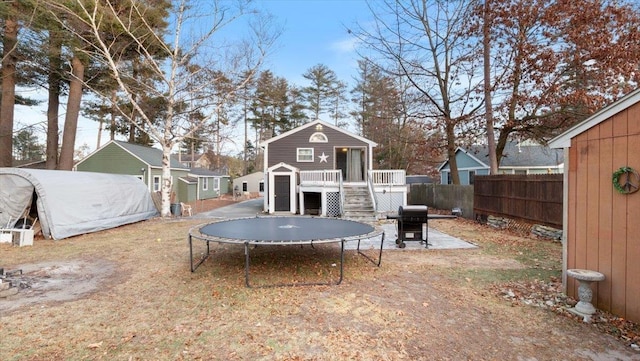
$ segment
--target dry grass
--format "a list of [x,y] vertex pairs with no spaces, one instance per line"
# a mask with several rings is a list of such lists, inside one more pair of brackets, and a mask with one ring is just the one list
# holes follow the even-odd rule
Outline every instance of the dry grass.
[[[71,301],[30,304],[0,316],[0,360],[419,360],[482,360],[551,359],[579,360],[615,354],[624,358],[636,356],[619,342],[575,320],[531,307],[514,307],[491,292],[489,284],[499,281],[506,272],[512,278],[545,277],[558,270],[561,251],[559,244],[499,232],[462,220],[433,225],[447,227],[482,247],[476,250],[447,250],[384,251],[382,267],[378,268],[353,252],[347,252],[344,282],[338,286],[246,288],[244,284],[244,252],[242,248],[212,245],[213,256],[192,274],[189,270],[187,232],[197,221],[182,219],[157,219],[60,241],[36,241],[35,246],[19,248],[0,244],[0,265],[8,269],[46,261],[63,263],[79,260],[98,265],[112,265],[103,271],[114,270],[97,290]],[[339,250],[331,245],[316,248],[252,249],[252,279],[257,285],[279,282],[334,281],[338,275]]]

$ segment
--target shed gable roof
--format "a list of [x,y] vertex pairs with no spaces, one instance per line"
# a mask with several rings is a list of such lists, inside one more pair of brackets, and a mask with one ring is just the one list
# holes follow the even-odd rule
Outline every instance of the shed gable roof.
[[261,147],[267,147],[271,143],[279,140],[301,131],[310,127],[313,127],[317,125],[322,125],[322,127],[326,127],[342,133],[363,142],[367,143],[371,147],[376,147],[377,143],[363,137],[340,128],[331,124],[325,122],[318,119],[288,131],[277,136],[271,138],[260,143]]
[[549,143],[550,148],[568,148],[571,144],[571,139],[619,113],[620,112],[632,106],[640,101],[640,87],[632,92],[626,95],[617,101],[602,109],[583,121],[573,126],[554,138]]

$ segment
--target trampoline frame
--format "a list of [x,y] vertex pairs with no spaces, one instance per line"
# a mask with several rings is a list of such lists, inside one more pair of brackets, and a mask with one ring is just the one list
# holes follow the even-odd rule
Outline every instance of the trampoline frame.
[[[244,218],[235,218],[201,224],[191,228],[188,235],[190,269],[192,273],[211,255],[210,248],[210,242],[228,244],[243,245],[245,254],[245,285],[249,288],[254,288],[250,282],[250,246],[272,246],[309,245],[313,248],[313,244],[334,243],[340,242],[340,273],[339,278],[336,283],[326,282],[318,282],[279,284],[260,286],[261,287],[298,286],[321,285],[338,285],[342,282],[344,273],[344,258],[345,242],[358,240],[357,249],[357,253],[361,255],[378,267],[380,268],[385,235],[384,230],[377,228],[373,226],[373,231],[366,234],[352,236],[327,239],[293,240],[262,240],[240,239],[220,237],[201,233],[200,229],[210,224],[222,222],[261,218],[262,217],[246,217]],[[381,236],[379,253],[377,260],[364,253],[360,249],[360,240],[373,238]],[[206,253],[194,265],[193,244],[194,239],[206,242]],[[274,216],[269,218],[291,218],[295,216]],[[316,217],[304,217],[307,218],[318,218]]]

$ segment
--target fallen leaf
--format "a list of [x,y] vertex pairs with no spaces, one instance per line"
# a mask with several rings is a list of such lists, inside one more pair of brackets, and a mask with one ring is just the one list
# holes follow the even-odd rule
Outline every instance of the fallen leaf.
[[87,347],[90,349],[96,349],[101,347],[103,343],[103,341],[101,341],[101,342],[89,344]]

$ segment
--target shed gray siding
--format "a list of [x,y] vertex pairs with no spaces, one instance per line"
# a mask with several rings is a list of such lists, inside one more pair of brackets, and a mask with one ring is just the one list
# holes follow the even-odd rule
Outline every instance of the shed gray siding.
[[[328,139],[328,143],[310,143],[309,139],[311,135],[317,132],[314,127],[308,127],[269,144],[268,151],[268,161],[267,168],[282,162],[295,166],[301,170],[312,170],[335,169],[335,149],[344,147],[351,148],[360,147],[364,149],[364,160],[368,163],[369,155],[368,144],[365,142],[346,134],[324,126],[322,131]],[[297,148],[314,148],[314,162],[297,162]],[[324,153],[327,157],[327,163],[320,163],[319,156]],[[367,169],[370,166],[366,164]]]

